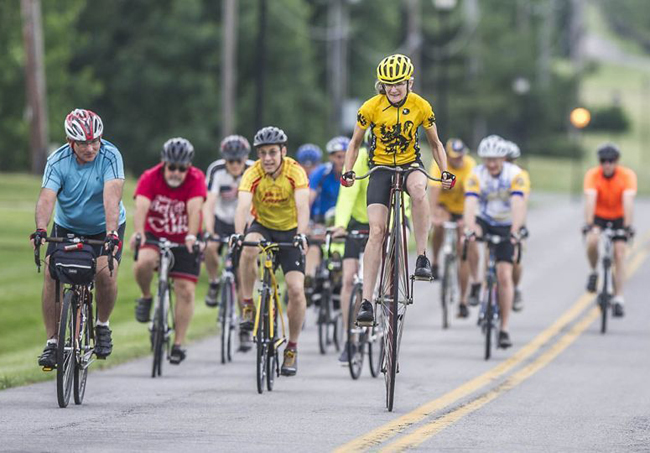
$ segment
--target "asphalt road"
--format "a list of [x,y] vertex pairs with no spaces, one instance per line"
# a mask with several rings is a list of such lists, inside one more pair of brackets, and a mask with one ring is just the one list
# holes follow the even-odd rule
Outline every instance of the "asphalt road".
[[633,271],[626,290],[627,316],[611,321],[607,335],[600,335],[593,298],[584,294],[587,270],[581,237],[582,207],[562,197],[536,196],[528,218],[531,235],[525,256],[524,311],[513,315],[510,332],[515,346],[507,351],[497,350],[489,362],[482,360],[483,339],[475,323],[476,308],[469,320],[453,319],[450,330],[441,330],[438,284],[417,283],[415,304],[409,309],[403,341],[394,412],[385,411],[383,378],[372,379],[365,368],[359,381],[352,381],[346,368],[338,367],[334,351],[325,357],[318,354],[317,335],[312,312],[299,345],[299,375],[277,379],[274,391],[258,395],[255,386],[254,354],[236,354],[233,364],[220,365],[218,338],[211,338],[190,346],[188,359],[179,367],[165,366],[163,378],[150,379],[151,358],[147,357],[105,371],[91,372],[84,405],[58,409],[54,381],[0,392],[0,451],[314,451],[374,449],[398,450],[410,448],[431,451],[650,451],[650,354],[650,307],[648,301],[650,201],[637,202],[637,238],[631,265]]

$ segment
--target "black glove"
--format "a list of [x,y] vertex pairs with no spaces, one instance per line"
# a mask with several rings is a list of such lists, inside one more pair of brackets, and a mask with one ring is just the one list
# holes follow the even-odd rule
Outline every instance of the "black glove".
[[295,246],[300,248],[304,250],[305,247],[307,243],[307,240],[306,235],[302,234],[296,234],[294,237],[293,242]]
[[229,247],[232,248],[240,248],[242,243],[244,239],[244,235],[242,234],[232,234],[229,239]]
[[582,234],[585,235],[590,232],[593,228],[593,225],[587,224],[585,224],[582,228]]
[[631,226],[624,227],[627,233],[627,237],[629,238],[633,238],[635,235],[635,231],[634,227],[630,225]]
[[350,171],[343,173],[340,178],[340,181],[343,186],[347,187],[351,187],[353,184],[355,179],[355,175],[356,175],[354,171]]
[[44,229],[37,229],[35,232],[30,235],[30,239],[35,241],[34,242],[35,246],[39,246],[42,245],[42,241],[47,238],[47,231]]
[[106,250],[113,254],[116,248],[118,252],[122,247],[122,242],[116,232],[109,232],[106,236],[104,242],[104,246]]

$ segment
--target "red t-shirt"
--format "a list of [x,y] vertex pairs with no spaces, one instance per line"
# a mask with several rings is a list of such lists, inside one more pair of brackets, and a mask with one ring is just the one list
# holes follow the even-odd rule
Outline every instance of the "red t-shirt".
[[191,199],[197,197],[206,198],[207,192],[204,172],[194,166],[190,167],[185,180],[178,188],[170,188],[164,180],[163,169],[161,163],[143,173],[138,182],[134,196],[142,195],[152,201],[145,220],[145,232],[151,233],[158,238],[164,238],[177,243],[183,243],[188,232],[188,218],[186,202]]

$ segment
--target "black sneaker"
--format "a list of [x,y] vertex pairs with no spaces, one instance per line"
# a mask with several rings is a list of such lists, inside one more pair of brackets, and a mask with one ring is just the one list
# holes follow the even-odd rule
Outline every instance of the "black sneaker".
[[206,306],[210,307],[214,307],[218,306],[218,298],[220,286],[219,282],[211,282],[209,285],[209,289],[205,299]]
[[415,271],[414,273],[415,277],[425,279],[431,279],[432,275],[431,265],[428,259],[425,255],[420,255],[417,257]]
[[177,365],[181,363],[186,357],[186,349],[184,349],[179,345],[174,344],[172,347],[169,360],[171,365],[172,364]]
[[358,326],[367,327],[371,327],[374,322],[374,312],[373,308],[372,303],[364,299],[361,304],[359,311],[356,318],[356,322]]
[[135,308],[135,317],[137,321],[141,323],[145,323],[150,321],[150,314],[152,302],[152,298],[140,298],[136,300],[137,304]]
[[471,285],[470,296],[469,294],[468,302],[470,306],[476,306],[479,304],[479,300],[481,288],[481,283],[475,283]]
[[518,312],[522,310],[524,306],[521,292],[519,289],[515,289],[514,293],[513,306],[513,311]]
[[625,313],[624,306],[620,301],[613,300],[613,316],[616,317],[624,317]]
[[438,264],[432,264],[431,267],[431,276],[434,280],[438,280],[439,278],[439,268]]
[[508,333],[504,331],[500,331],[499,333],[498,340],[498,347],[504,349],[506,349],[512,346],[512,342],[511,341]]
[[112,342],[111,331],[108,326],[97,325],[95,328],[96,335],[94,353],[98,359],[104,359],[108,357],[112,352]]
[[286,376],[292,376],[296,375],[297,371],[297,350],[285,348],[284,353],[284,358],[283,363],[281,367],[281,375]]
[[457,317],[460,318],[468,318],[469,316],[469,310],[466,304],[460,302]]
[[42,354],[38,357],[38,365],[42,367],[44,371],[49,371],[53,370],[56,366],[57,357],[57,344],[55,343],[47,342]]
[[597,272],[593,272],[589,275],[588,279],[587,288],[586,286],[587,291],[591,293],[595,293],[597,290],[598,274]]
[[248,352],[252,347],[252,331],[240,330],[239,337],[240,342],[239,346],[238,351],[243,352]]

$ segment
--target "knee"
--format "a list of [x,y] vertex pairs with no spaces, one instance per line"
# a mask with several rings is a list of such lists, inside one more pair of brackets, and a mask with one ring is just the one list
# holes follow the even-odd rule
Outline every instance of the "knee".
[[258,253],[257,249],[250,247],[244,247],[241,253],[240,260],[240,261],[244,266],[248,266],[256,260]]
[[304,282],[300,283],[301,282],[292,281],[291,283],[287,282],[287,290],[289,298],[294,301],[299,299],[304,298]]
[[385,235],[386,228],[385,224],[381,223],[376,224],[370,225],[369,232],[369,241],[375,241],[383,239],[384,233]]
[[193,301],[193,297],[195,290],[196,283],[185,279],[177,279],[174,283],[174,288],[176,292],[179,299],[183,298],[184,299]]
[[426,202],[426,185],[422,183],[418,182],[411,185],[409,189],[409,194],[413,203],[422,203]]

